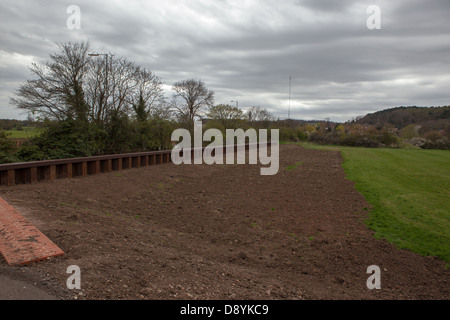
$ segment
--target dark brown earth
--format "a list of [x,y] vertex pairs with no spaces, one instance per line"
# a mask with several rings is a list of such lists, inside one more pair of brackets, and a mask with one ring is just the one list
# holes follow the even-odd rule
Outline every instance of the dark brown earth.
[[[64,256],[33,264],[23,268],[12,268],[0,259],[0,270],[18,270],[41,274],[45,279],[38,283],[54,282],[59,288],[52,292],[61,298],[98,299],[450,299],[449,279],[450,271],[445,269],[445,263],[433,257],[424,257],[406,250],[399,250],[385,240],[377,239],[364,223],[370,207],[346,177],[341,166],[342,158],[338,152],[304,149],[297,146],[281,145],[280,150],[280,170],[276,176],[260,176],[260,165],[181,165],[167,164],[86,177],[0,188],[0,195],[15,207],[65,252]],[[69,291],[69,296],[57,290],[65,289],[67,277],[66,268],[77,264],[81,270],[81,290]],[[369,290],[365,284],[369,275],[365,272],[370,264],[381,267],[381,290]],[[292,171],[285,168],[299,161],[303,164]]]

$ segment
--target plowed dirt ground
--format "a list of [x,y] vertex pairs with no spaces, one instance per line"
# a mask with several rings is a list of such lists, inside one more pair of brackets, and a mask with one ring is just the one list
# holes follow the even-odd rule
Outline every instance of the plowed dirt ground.
[[[307,149],[292,145],[281,145],[280,150],[280,168],[278,174],[271,176],[260,176],[260,165],[181,165],[167,164],[78,178],[0,188],[0,195],[26,217],[66,253],[61,257],[19,268],[10,267],[0,259],[0,269],[10,272],[42,274],[45,279],[36,283],[52,282],[60,288],[55,291],[61,298],[94,299],[450,299],[449,273],[444,262],[432,257],[424,257],[406,250],[399,250],[384,240],[375,238],[364,222],[370,209],[364,198],[354,189],[353,182],[345,178],[340,153]],[[81,268],[81,290],[63,291],[68,277],[66,270],[72,264]],[[381,290],[369,290],[365,284],[369,275],[366,271],[371,264],[381,268]],[[299,162],[303,163],[289,171],[287,167]]]

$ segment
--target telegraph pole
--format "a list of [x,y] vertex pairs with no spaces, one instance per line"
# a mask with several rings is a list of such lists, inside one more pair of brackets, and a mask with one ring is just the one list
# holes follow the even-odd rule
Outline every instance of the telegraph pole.
[[288,121],[290,118],[290,108],[291,92],[291,75],[289,78],[289,99],[288,114]]

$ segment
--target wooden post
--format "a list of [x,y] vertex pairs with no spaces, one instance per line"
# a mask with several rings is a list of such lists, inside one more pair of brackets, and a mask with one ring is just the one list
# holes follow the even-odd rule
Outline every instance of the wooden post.
[[140,162],[141,158],[142,157],[138,156],[136,158],[136,168],[140,168],[141,164]]
[[81,176],[86,176],[87,174],[87,163],[88,162],[84,161],[82,163],[82,169]]
[[56,179],[56,166],[54,165],[50,165],[49,168],[49,180],[52,181]]
[[66,177],[68,178],[72,178],[73,176],[73,167],[72,163],[68,163],[66,166]]
[[37,176],[37,167],[31,167],[30,170],[30,183],[36,183],[38,179]]
[[7,184],[8,186],[12,186],[15,185],[15,170],[13,169],[11,169],[7,171]]

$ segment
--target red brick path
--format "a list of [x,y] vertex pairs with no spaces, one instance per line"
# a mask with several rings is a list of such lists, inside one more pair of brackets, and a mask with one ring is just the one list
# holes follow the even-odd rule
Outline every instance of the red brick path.
[[46,259],[50,257],[59,256],[65,253],[59,248],[6,201],[0,197],[0,251],[6,261],[10,265],[21,265]]

